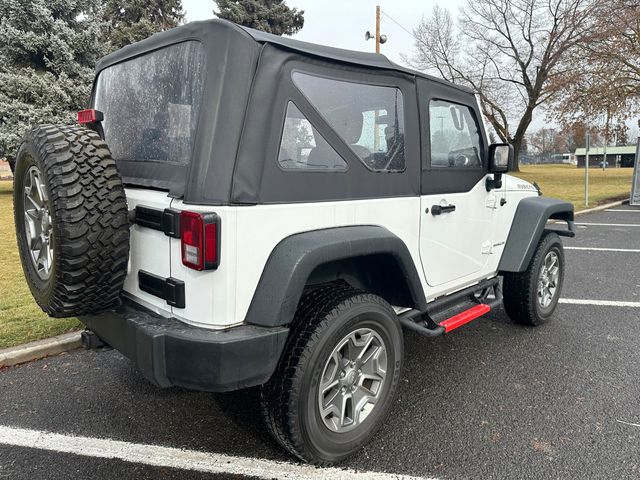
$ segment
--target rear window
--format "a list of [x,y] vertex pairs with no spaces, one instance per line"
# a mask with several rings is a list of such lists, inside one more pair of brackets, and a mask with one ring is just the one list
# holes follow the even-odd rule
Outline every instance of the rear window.
[[189,163],[192,152],[203,87],[203,77],[205,57],[200,42],[189,41],[167,47],[106,68],[99,75],[96,85],[94,107],[104,113],[103,126],[106,140],[115,159],[125,161],[158,162],[184,165]]

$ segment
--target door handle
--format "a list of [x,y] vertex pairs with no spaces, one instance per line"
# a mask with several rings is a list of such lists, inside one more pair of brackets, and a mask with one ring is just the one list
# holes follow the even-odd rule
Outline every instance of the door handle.
[[455,205],[450,204],[445,206],[438,205],[434,205],[431,207],[431,211],[432,215],[439,215],[442,213],[447,213],[455,211],[456,207]]

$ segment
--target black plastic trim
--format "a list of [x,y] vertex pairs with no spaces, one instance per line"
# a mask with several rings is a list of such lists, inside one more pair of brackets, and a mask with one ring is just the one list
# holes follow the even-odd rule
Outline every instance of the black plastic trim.
[[431,211],[432,215],[436,216],[441,214],[443,213],[447,213],[452,212],[456,210],[456,206],[451,204],[443,206],[441,205],[434,205],[431,207]]
[[292,320],[307,281],[314,270],[320,266],[336,261],[381,254],[390,256],[402,273],[406,285],[399,285],[398,288],[406,288],[413,305],[406,305],[424,312],[428,306],[415,264],[407,247],[401,239],[383,227],[377,226],[351,226],[311,231],[293,235],[285,238],[275,247],[267,261],[247,313],[246,322],[255,325],[267,326],[288,325]]
[[140,290],[165,300],[170,305],[177,308],[185,308],[185,285],[183,281],[176,279],[172,277],[166,278],[149,273],[139,269],[138,276],[138,281]]
[[[206,225],[212,224],[216,224],[216,260],[212,262],[208,262],[205,260],[204,266],[204,270],[214,270],[218,268],[220,264],[221,256],[221,221],[219,216],[215,213],[202,213],[204,224],[206,230]],[[206,259],[207,250],[205,245],[204,254]],[[204,231],[202,235],[205,235]]]
[[168,208],[163,210],[139,205],[135,209],[135,214],[134,219],[135,223],[144,227],[162,231],[166,235],[175,238],[180,238],[180,211]]
[[571,203],[547,197],[536,196],[522,199],[518,205],[498,268],[499,273],[510,272],[521,272],[527,269],[543,233],[547,229],[547,221],[551,219],[566,221],[570,232],[567,236],[572,236],[573,231],[574,208]]
[[222,392],[260,385],[268,381],[275,370],[288,336],[288,329],[283,327],[267,328],[245,325],[223,330],[212,330],[188,325],[174,318],[162,317],[125,298],[122,305],[116,309],[97,314],[81,316],[80,320],[110,346],[114,347],[132,360],[145,377],[160,387],[176,386],[203,391]]
[[162,231],[168,236],[175,238],[180,238],[180,211],[173,209],[166,208],[162,213]]

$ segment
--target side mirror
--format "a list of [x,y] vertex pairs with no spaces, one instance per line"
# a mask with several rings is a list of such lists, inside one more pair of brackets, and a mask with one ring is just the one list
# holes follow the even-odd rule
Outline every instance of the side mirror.
[[494,189],[498,189],[502,187],[502,174],[510,171],[514,160],[514,150],[512,145],[504,143],[490,144],[489,151],[489,172],[494,174],[493,178],[487,178],[486,183],[486,188],[488,192]]
[[514,156],[514,150],[512,145],[504,143],[491,144],[489,148],[489,173],[495,173],[500,174],[509,172],[513,164]]

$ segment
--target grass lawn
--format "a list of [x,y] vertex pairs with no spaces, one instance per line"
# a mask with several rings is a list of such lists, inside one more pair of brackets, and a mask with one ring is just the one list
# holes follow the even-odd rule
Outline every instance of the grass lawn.
[[[531,182],[536,181],[545,196],[567,200],[574,204],[576,211],[587,208],[584,203],[584,169],[579,169],[571,165],[521,165],[520,172],[514,172],[513,175]],[[600,168],[589,168],[589,207],[615,200],[628,199],[630,195],[632,178],[633,168],[608,168],[604,171]]]
[[76,319],[53,319],[44,314],[34,301],[24,278],[16,244],[12,204],[12,195],[13,187],[11,181],[0,181],[0,253],[0,273],[0,339],[0,348],[12,346],[60,334],[81,328],[80,322]]

